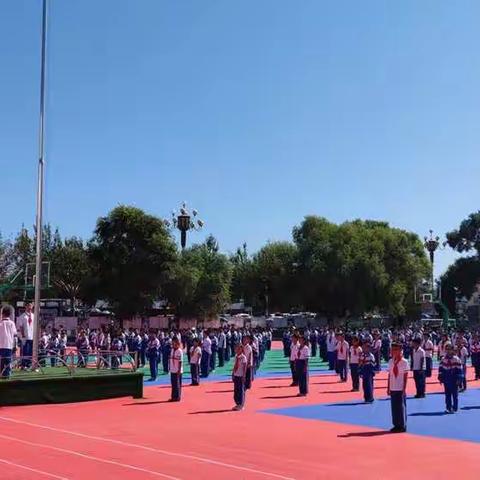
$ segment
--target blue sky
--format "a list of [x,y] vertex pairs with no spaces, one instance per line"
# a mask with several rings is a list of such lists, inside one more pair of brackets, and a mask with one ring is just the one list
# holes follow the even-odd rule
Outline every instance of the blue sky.
[[[480,167],[480,28],[480,3],[475,0],[411,0],[395,1],[351,0],[50,0],[48,92],[46,219],[67,235],[90,236],[97,218],[119,203],[133,204],[165,218],[183,199],[199,210],[207,225],[203,234],[194,234],[196,241],[213,232],[226,252],[246,241],[253,252],[268,240],[290,239],[291,228],[307,214],[322,215],[337,223],[352,218],[381,219],[423,235],[431,228],[442,234],[479,207]],[[5,237],[34,222],[38,116],[40,0],[1,0],[0,5],[0,56],[2,63],[0,90],[0,160],[3,182],[0,230]],[[448,251],[438,253],[438,272],[444,269],[454,256]]]

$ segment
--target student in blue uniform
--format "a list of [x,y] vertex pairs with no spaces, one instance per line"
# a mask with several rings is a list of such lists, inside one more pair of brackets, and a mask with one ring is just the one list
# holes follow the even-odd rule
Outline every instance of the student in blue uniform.
[[162,365],[164,374],[168,374],[169,372],[169,361],[171,353],[172,347],[172,343],[171,338],[167,335],[165,335],[165,336],[162,343],[161,342],[161,347]]
[[160,343],[158,339],[156,334],[151,330],[146,348],[146,357],[148,358],[150,370],[150,377],[149,381],[156,381],[158,374],[158,360],[160,349]]
[[148,346],[150,339],[149,335],[142,329],[140,336],[141,336],[140,358],[140,367],[144,367],[146,363],[147,352]]
[[359,391],[360,382],[359,381],[359,366],[360,358],[362,353],[362,349],[359,344],[359,339],[355,335],[352,339],[352,346],[350,346],[349,357],[349,361],[350,369],[352,380],[352,391]]
[[392,357],[389,362],[388,368],[389,372],[387,393],[391,399],[391,407],[393,428],[389,431],[393,433],[401,433],[406,432],[407,426],[406,395],[406,390],[408,379],[409,366],[408,362],[403,356],[403,349],[401,343],[392,343],[391,351]]
[[362,353],[360,359],[360,374],[362,378],[362,384],[364,395],[364,399],[366,403],[372,403],[374,400],[374,385],[375,367],[376,363],[375,358],[370,349],[370,342],[365,342],[362,347]]
[[453,346],[448,342],[445,346],[445,354],[440,362],[438,373],[439,382],[444,385],[446,408],[446,413],[451,414],[458,411],[458,395],[459,387],[461,384],[463,375],[461,362],[459,357],[455,355]]
[[290,356],[289,360],[292,380],[291,386],[298,386],[298,376],[296,372],[296,361],[298,356],[299,340],[298,335],[294,334],[291,339],[290,352]]
[[309,366],[308,365],[310,356],[310,352],[309,341],[302,336],[299,339],[299,343],[296,363],[295,368],[298,380],[299,392],[298,396],[302,397],[308,395],[309,371]]
[[291,337],[290,333],[286,330],[285,330],[282,337],[283,349],[284,357],[290,358]]
[[317,348],[318,332],[314,328],[310,334],[311,356],[312,358],[316,357],[317,353]]
[[118,332],[114,337],[111,343],[111,348],[112,352],[111,359],[111,366],[112,370],[118,369],[121,364],[121,360],[123,353],[124,349],[124,345]]
[[210,371],[210,359],[212,352],[212,343],[211,339],[208,334],[204,332],[204,337],[202,343],[201,367],[201,377],[206,379],[209,375]]
[[245,400],[245,386],[247,367],[247,359],[244,353],[242,344],[238,344],[236,347],[236,352],[232,374],[232,380],[234,384],[234,399],[235,405],[232,410],[239,411],[244,408]]
[[52,334],[48,342],[48,354],[50,357],[50,361],[51,367],[56,367],[57,365],[57,358],[59,354],[59,341],[58,332],[55,330],[53,330]]

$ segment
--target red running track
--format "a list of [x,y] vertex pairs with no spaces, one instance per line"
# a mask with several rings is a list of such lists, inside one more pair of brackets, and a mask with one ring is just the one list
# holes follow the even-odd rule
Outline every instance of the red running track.
[[[361,398],[361,394],[350,392],[350,384],[339,383],[335,375],[323,375],[310,378],[310,395],[306,398],[296,398],[297,389],[289,387],[289,379],[284,378],[255,380],[253,390],[248,394],[246,410],[242,412],[232,412],[232,386],[229,382],[207,383],[195,388],[185,386],[182,403],[168,404],[169,388],[163,386],[145,388],[145,399],[135,401],[128,398],[78,404],[20,407],[5,407],[0,409],[0,480],[96,479],[109,480],[189,479],[202,480],[244,479],[249,480],[290,479],[395,479],[416,478],[441,480],[455,476],[464,479],[478,479],[478,460],[480,456],[480,444],[418,436],[409,434],[385,436],[365,427],[260,413],[264,409],[313,404],[338,402]],[[385,396],[386,378],[382,373],[376,380],[376,396]],[[438,383],[427,386],[429,392],[440,391]],[[342,437],[348,434],[362,432],[364,436]],[[480,387],[480,382],[471,382],[472,387]]]

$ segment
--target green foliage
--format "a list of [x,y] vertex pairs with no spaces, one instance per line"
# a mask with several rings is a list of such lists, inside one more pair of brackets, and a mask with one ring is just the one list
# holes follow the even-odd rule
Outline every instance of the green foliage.
[[172,238],[161,219],[147,214],[135,207],[119,206],[113,210],[105,217],[99,218],[89,250],[95,281],[94,287],[98,298],[107,299],[119,317],[124,318],[143,312],[151,306],[153,300],[158,298],[175,261],[176,249]]
[[205,319],[213,317],[222,312],[230,300],[230,285],[232,277],[232,267],[227,257],[218,252],[218,245],[215,239],[210,235],[203,244],[193,246],[182,252],[172,270],[171,277],[165,288],[165,294],[168,299],[175,307],[178,315],[186,317],[194,317]]
[[470,214],[469,217],[461,222],[459,229],[447,233],[447,241],[450,247],[461,253],[470,251],[474,249],[479,255],[480,251],[480,211]]

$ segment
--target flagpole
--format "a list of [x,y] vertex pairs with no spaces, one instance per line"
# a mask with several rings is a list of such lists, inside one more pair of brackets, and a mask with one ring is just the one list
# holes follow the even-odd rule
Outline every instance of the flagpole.
[[42,280],[42,244],[43,222],[44,179],[44,170],[45,164],[44,160],[45,150],[44,146],[45,142],[45,92],[46,66],[47,20],[47,6],[48,0],[42,0],[42,20],[41,43],[41,67],[40,90],[39,142],[38,173],[36,208],[36,260],[34,294],[34,303],[35,309],[34,313],[33,336],[32,368],[38,367],[38,347],[40,332],[40,307]]

